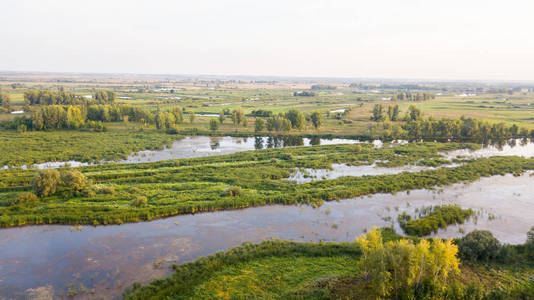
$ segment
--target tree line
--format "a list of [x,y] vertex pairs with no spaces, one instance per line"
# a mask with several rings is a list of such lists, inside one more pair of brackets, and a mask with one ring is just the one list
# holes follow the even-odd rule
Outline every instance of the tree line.
[[86,97],[62,90],[58,91],[38,90],[29,90],[24,93],[24,99],[27,105],[77,105],[100,104],[111,104],[115,102],[116,96],[113,91],[96,90],[91,96],[91,98]]
[[12,120],[5,121],[0,125],[7,129],[17,129],[22,131],[31,130],[37,131],[42,130],[65,129],[94,128],[94,129],[105,130],[104,122],[112,122],[131,121],[152,124],[155,120],[153,113],[141,107],[123,104],[123,105],[112,104],[114,105],[48,105],[36,107],[31,110],[31,117],[19,117]]
[[[516,125],[507,125],[504,123],[493,123],[463,116],[459,118],[450,119],[446,118],[437,119],[431,116],[427,118],[420,109],[412,104],[402,118],[400,117],[398,105],[392,106],[388,106],[387,113],[382,104],[376,104],[373,109],[370,119],[376,122],[383,122],[383,138],[388,139],[394,139],[452,141],[468,141],[486,143],[514,138],[534,138],[534,130],[529,131],[525,128],[520,128]],[[392,124],[387,121],[402,121],[402,124]]]
[[406,92],[402,92],[400,93],[396,93],[392,95],[392,101],[424,101],[431,100],[435,99],[435,95],[431,93],[416,93]]

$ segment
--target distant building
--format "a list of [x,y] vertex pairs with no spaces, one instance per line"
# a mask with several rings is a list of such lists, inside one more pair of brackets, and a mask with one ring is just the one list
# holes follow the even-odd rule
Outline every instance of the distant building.
[[12,111],[11,114],[22,114],[25,112],[22,110],[18,110],[16,111]]

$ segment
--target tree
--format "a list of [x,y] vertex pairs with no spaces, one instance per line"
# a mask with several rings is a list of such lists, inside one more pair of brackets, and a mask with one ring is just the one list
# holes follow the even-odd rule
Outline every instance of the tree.
[[165,122],[164,118],[164,114],[160,112],[160,113],[157,114],[155,120],[156,128],[161,130],[162,128],[163,130]]
[[392,121],[397,121],[399,117],[399,105],[395,105],[393,109],[392,115],[390,119]]
[[232,113],[232,120],[234,125],[236,126],[243,123],[241,122],[243,122],[245,118],[245,114],[242,108],[237,108],[239,109],[235,109]]
[[72,190],[78,192],[84,190],[87,185],[88,182],[86,176],[80,172],[76,170],[70,170],[66,171],[63,171],[60,173],[61,177],[61,181],[64,187],[68,189],[68,190]]
[[189,110],[189,118],[190,124],[194,124],[193,123],[195,119],[195,112],[191,110],[190,112]]
[[414,105],[410,105],[409,110],[409,114],[410,120],[415,121],[420,120],[422,116],[421,110],[420,110]]
[[259,118],[255,118],[255,132],[259,132],[263,131],[265,123],[263,119]]
[[0,106],[5,109],[5,110],[9,112],[11,109],[11,103],[9,95],[7,94],[2,93],[1,89],[0,92]]
[[497,257],[500,248],[500,244],[498,240],[493,236],[491,232],[483,230],[474,230],[465,236],[459,241],[458,245],[460,253],[464,258],[476,261],[487,261],[490,259]]
[[235,126],[237,126],[238,123],[239,125],[238,120],[237,112],[235,109],[232,113],[232,117],[231,118],[234,125]]
[[372,121],[379,122],[384,121],[384,119],[385,119],[383,106],[380,104],[375,104],[373,108],[371,119]]
[[180,107],[177,107],[173,109],[174,118],[176,119],[176,124],[180,124],[184,123],[184,109]]
[[318,111],[315,111],[311,114],[310,118],[313,125],[315,129],[318,129],[321,125],[322,121],[321,119],[321,115]]
[[43,170],[38,172],[34,177],[32,181],[33,190],[36,195],[40,197],[45,197],[54,194],[56,191],[58,183],[60,178],[60,174],[57,170],[53,169]]
[[432,284],[438,291],[443,289],[450,274],[459,274],[459,261],[457,257],[458,247],[450,240],[444,241],[440,239],[434,239],[431,244],[426,240],[422,240],[417,244],[405,239],[383,243],[381,233],[378,228],[373,228],[367,233],[359,237],[355,242],[360,246],[362,254],[359,262],[366,285],[370,284],[377,297],[382,298],[390,295],[397,299],[413,299],[418,290],[424,283]]
[[219,121],[218,123],[217,119],[213,118],[211,119],[210,120],[209,127],[212,132],[214,132],[218,130],[219,126]]
[[39,109],[33,109],[32,112],[32,126],[33,130],[42,130],[44,127],[44,121],[42,111]]
[[222,109],[219,113],[219,120],[220,124],[224,124],[223,123],[225,119],[225,115],[223,110]]
[[291,123],[288,119],[282,118],[281,129],[281,131],[288,132],[291,130],[292,126],[291,127]]
[[303,129],[305,126],[306,120],[302,112],[295,110],[290,110],[286,113],[285,114],[285,118],[288,119],[291,123],[291,127],[294,128],[299,129]]
[[534,255],[534,225],[527,233],[527,239],[526,243],[527,247],[532,255]]

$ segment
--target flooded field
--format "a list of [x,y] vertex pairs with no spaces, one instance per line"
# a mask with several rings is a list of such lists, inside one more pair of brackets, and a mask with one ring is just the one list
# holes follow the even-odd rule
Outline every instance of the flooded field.
[[441,191],[421,190],[395,194],[381,194],[326,203],[317,209],[307,206],[284,206],[278,205],[192,215],[184,215],[141,223],[81,228],[59,225],[33,226],[0,230],[0,295],[21,298],[30,295],[50,295],[54,298],[64,298],[69,294],[84,298],[119,298],[124,288],[136,281],[143,283],[169,274],[171,264],[184,262],[247,242],[257,242],[274,237],[282,239],[301,241],[351,241],[372,226],[393,226],[401,233],[396,220],[398,215],[404,212],[415,214],[417,210],[429,205],[452,204],[473,208],[478,215],[465,224],[438,231],[438,237],[458,237],[476,228],[491,230],[502,242],[521,243],[525,241],[527,231],[534,223],[534,198],[531,187],[534,177],[526,174],[517,178],[510,175],[485,178],[471,184],[455,184]]
[[505,142],[487,145],[478,150],[471,150],[465,149],[452,151],[444,155],[448,159],[463,157],[464,158],[470,158],[474,159],[486,157],[499,156],[520,156],[529,158],[534,156],[534,142],[527,140],[514,139]]
[[132,155],[126,160],[120,161],[120,163],[152,162],[162,160],[185,158],[189,158],[218,155],[230,154],[243,151],[271,148],[275,148],[295,146],[325,145],[340,144],[351,144],[360,143],[356,140],[346,139],[320,139],[318,138],[312,139],[293,136],[288,136],[280,138],[272,137],[231,137],[227,136],[223,137],[192,136],[178,140],[173,143],[172,147],[161,150],[153,151],[149,150],[140,152]]
[[[173,159],[190,158],[230,154],[242,151],[297,146],[348,144],[353,144],[360,143],[360,141],[351,139],[338,139],[304,138],[296,136],[272,137],[235,137],[225,136],[221,137],[199,136],[189,136],[182,139],[174,141],[171,147],[160,150],[147,150],[136,153],[132,153],[127,159],[115,162],[118,163],[139,163]],[[96,163],[88,163],[76,161],[61,161],[59,162],[48,162],[31,165],[34,168],[42,169],[51,168],[58,168],[67,165],[74,167],[93,165]],[[377,146],[383,145],[379,140],[372,142]],[[102,161],[101,164],[108,163],[108,161]],[[5,166],[0,169],[6,169],[9,167]],[[21,166],[25,169],[28,166]]]
[[[376,163],[371,165],[351,166],[346,164],[337,164],[333,163],[331,169],[318,169],[304,168],[296,169],[287,180],[300,184],[318,180],[336,179],[340,177],[349,176],[359,177],[360,176],[371,176],[393,174],[398,174],[404,172],[420,172],[418,171],[437,169],[434,167],[409,165],[398,167],[381,167],[376,165]],[[461,164],[452,164],[446,165],[442,167],[456,167]]]

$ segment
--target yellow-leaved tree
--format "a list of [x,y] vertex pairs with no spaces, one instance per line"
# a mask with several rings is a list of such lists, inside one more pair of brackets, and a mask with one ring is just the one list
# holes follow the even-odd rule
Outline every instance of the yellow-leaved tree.
[[430,241],[422,240],[416,244],[410,240],[402,239],[395,241],[390,241],[384,244],[382,238],[380,229],[374,228],[367,233],[360,236],[355,242],[360,246],[362,253],[359,263],[366,286],[370,285],[371,290],[379,298],[390,296],[400,300],[414,294],[420,286],[425,282],[433,284],[437,289],[443,290],[450,274],[458,274],[460,270],[457,256],[458,248],[449,240],[434,239]]

